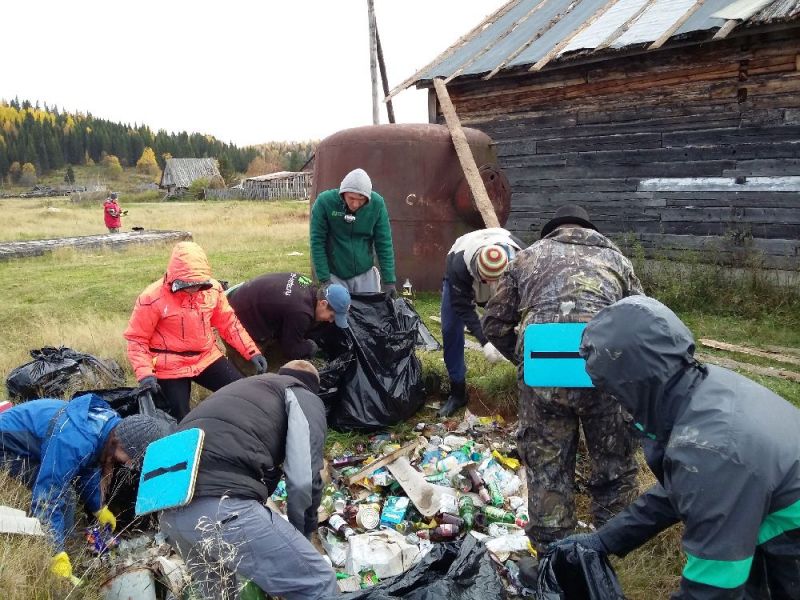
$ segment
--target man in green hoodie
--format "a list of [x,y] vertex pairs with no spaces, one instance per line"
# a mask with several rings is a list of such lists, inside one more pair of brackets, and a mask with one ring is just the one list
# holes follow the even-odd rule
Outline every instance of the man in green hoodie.
[[[311,211],[310,228],[311,257],[315,275],[321,284],[336,283],[343,285],[352,293],[396,292],[396,282],[393,245],[387,209],[384,199],[372,189],[372,183],[367,173],[359,168],[347,174],[338,188],[325,191],[318,195]],[[373,265],[376,254],[380,270]]]

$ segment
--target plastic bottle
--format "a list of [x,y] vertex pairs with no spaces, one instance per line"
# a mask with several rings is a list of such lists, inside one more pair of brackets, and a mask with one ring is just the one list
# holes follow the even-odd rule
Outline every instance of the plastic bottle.
[[483,512],[488,522],[513,523],[515,522],[515,515],[510,512],[494,506],[484,506]]
[[328,523],[330,527],[340,535],[344,536],[345,538],[349,538],[357,534],[349,525],[342,515],[334,514],[329,518]]
[[443,541],[453,539],[459,535],[459,527],[455,525],[446,523],[438,526],[430,532],[430,537],[431,541]]
[[475,511],[473,499],[469,496],[463,494],[459,499],[459,514],[464,523],[464,525],[467,530],[472,529],[474,522],[474,517]]
[[482,478],[479,472],[473,467],[466,470],[472,482],[473,492],[474,490],[478,494],[484,503],[491,503],[491,497],[485,486]]
[[493,481],[486,485],[490,496],[490,501],[493,506],[498,507],[502,506],[504,502],[504,497],[501,491],[500,486],[495,482]]

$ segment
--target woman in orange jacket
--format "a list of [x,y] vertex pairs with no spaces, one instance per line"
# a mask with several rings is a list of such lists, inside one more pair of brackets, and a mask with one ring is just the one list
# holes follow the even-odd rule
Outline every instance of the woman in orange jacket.
[[188,413],[192,380],[211,391],[215,391],[243,376],[223,355],[217,346],[216,329],[224,340],[254,364],[258,373],[267,372],[267,362],[237,318],[226,298],[219,282],[211,278],[211,268],[205,253],[200,246],[192,242],[180,242],[174,247],[165,276],[147,287],[138,297],[128,326],[123,335],[127,341],[127,354],[138,382],[155,396],[160,393],[167,399],[167,411],[180,421]]

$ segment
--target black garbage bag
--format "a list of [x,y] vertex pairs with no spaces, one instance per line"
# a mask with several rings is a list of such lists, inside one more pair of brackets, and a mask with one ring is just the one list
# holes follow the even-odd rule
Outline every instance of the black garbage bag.
[[136,414],[142,414],[152,416],[166,421],[177,428],[177,420],[161,408],[166,405],[166,400],[161,396],[154,401],[149,391],[141,388],[125,387],[116,387],[108,389],[98,389],[78,391],[72,395],[72,399],[85,394],[91,393],[100,397],[108,403],[121,417],[125,417]]
[[118,386],[124,384],[124,374],[121,367],[113,360],[100,358],[65,347],[44,347],[37,350],[31,350],[30,354],[33,360],[12,370],[5,381],[10,396],[23,401],[37,398],[48,397],[61,398],[76,388]]
[[420,362],[414,352],[420,316],[402,299],[393,299],[387,294],[353,294],[351,298],[351,306],[348,319],[349,329],[342,330],[348,341],[347,348],[324,368],[320,370],[321,396],[329,408],[329,425],[335,429],[371,431],[395,424],[412,416],[424,403],[425,393]]
[[374,587],[340,596],[343,600],[385,600],[401,598],[405,600],[477,600],[502,599],[507,597],[504,586],[484,545],[473,536],[469,535],[461,542],[451,542],[435,544],[419,563],[402,575],[384,580]]
[[537,586],[534,597],[538,600],[624,600],[622,589],[606,554],[595,551],[576,543],[553,547],[546,552],[540,562]]

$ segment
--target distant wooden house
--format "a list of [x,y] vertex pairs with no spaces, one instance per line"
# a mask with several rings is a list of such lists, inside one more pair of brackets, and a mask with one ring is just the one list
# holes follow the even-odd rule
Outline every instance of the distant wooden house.
[[292,172],[284,171],[274,173],[246,178],[242,183],[242,189],[246,192],[248,197],[260,199],[309,199],[312,183],[312,172]]
[[562,203],[582,203],[603,232],[641,244],[649,255],[662,255],[689,248],[732,259],[760,252],[767,267],[800,270],[800,0],[512,0],[389,94],[413,85],[429,89],[430,122],[443,122],[432,80],[443,77],[462,124],[485,131],[496,141],[499,160],[514,191],[508,228],[529,241],[537,240],[542,226]]
[[206,179],[210,181],[216,178],[221,178],[216,159],[212,158],[171,158],[166,160],[159,187],[166,190],[170,195],[179,193],[184,190],[188,189],[193,182],[199,179]]

